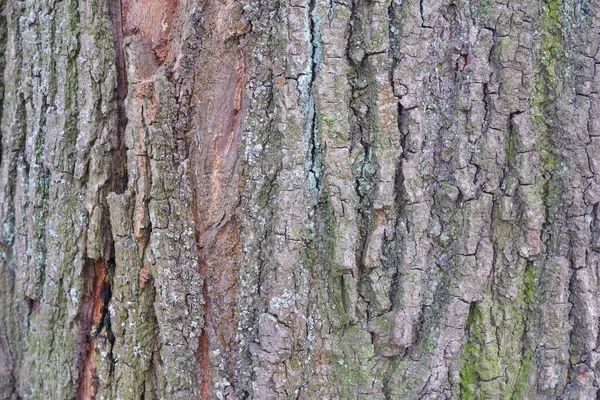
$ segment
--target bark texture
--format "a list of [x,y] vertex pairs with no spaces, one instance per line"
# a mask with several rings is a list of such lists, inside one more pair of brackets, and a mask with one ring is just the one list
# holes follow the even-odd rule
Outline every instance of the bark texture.
[[0,399],[20,399],[595,399],[600,388],[600,2],[591,0],[0,0]]

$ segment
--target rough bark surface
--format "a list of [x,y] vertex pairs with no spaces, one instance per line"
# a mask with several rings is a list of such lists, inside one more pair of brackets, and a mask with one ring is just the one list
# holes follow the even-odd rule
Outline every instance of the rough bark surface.
[[600,388],[600,50],[600,3],[593,0],[0,0],[0,399],[490,399],[595,399]]

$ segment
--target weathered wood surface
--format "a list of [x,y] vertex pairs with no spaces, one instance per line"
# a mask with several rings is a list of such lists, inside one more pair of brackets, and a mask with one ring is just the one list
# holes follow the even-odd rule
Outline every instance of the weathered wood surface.
[[600,385],[599,315],[600,197],[600,4],[595,0],[285,0],[0,0],[0,135],[0,399],[458,399],[595,399]]

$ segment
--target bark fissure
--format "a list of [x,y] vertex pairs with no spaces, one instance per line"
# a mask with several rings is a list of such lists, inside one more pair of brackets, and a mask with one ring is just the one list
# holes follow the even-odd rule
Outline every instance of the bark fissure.
[[4,78],[4,74],[6,63],[6,47],[7,33],[8,35],[6,12],[7,14],[6,4],[6,0],[1,0],[0,3],[0,165],[2,161],[3,154],[2,147],[4,131],[2,127],[2,115],[4,110],[3,106],[5,90]]
[[95,371],[95,356],[97,340],[97,336],[104,324],[103,317],[105,304],[109,299],[106,290],[108,283],[108,271],[105,260],[93,260],[89,259],[83,273],[84,289],[85,293],[82,302],[78,318],[79,322],[78,353],[77,362],[79,374],[75,387],[75,393],[74,398],[83,400],[94,398],[98,390],[99,383]]
[[128,83],[126,62],[125,58],[124,41],[122,0],[111,0],[108,2],[109,12],[113,26],[113,34],[115,57],[116,81],[115,92],[116,121],[115,123],[117,136],[115,154],[113,161],[114,166],[113,169],[114,173],[111,184],[111,190],[118,194],[122,194],[126,190],[128,181],[125,133],[128,121],[125,103],[128,93]]
[[318,15],[316,13],[316,0],[309,0],[307,11],[308,19],[310,40],[309,44],[310,50],[310,62],[309,69],[310,73],[309,82],[307,90],[307,105],[308,131],[309,185],[314,187],[314,191],[315,201],[317,201],[321,188],[319,158],[319,145],[317,125],[318,111],[315,102],[314,88],[319,69],[319,65],[321,57],[319,25]]

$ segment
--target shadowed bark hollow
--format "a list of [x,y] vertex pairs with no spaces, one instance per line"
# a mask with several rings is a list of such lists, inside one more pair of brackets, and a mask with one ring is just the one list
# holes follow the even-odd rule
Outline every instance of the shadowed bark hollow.
[[0,0],[0,399],[596,399],[600,384],[600,78],[600,2],[593,0]]

